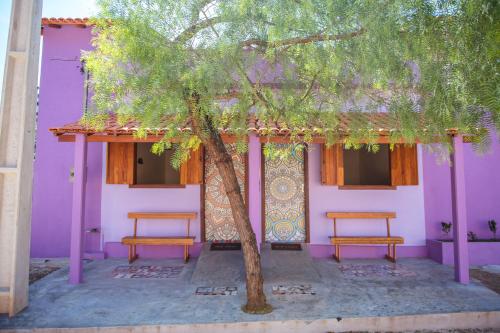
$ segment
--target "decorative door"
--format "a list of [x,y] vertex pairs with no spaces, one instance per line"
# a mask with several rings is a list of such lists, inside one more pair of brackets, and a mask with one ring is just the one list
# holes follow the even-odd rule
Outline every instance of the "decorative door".
[[[265,158],[264,168],[265,216],[265,241],[270,242],[305,242],[306,238],[305,207],[305,201],[304,150],[299,148],[293,147],[291,155],[284,159],[278,158],[271,159]],[[290,145],[281,144],[276,148],[281,149],[290,149]]]
[[[205,237],[206,241],[239,241],[239,236],[236,229],[228,197],[227,197],[222,180],[215,163],[208,153],[205,160],[205,173],[204,177],[205,191]],[[245,187],[246,159],[244,154],[237,153],[235,144],[225,144],[226,148],[232,157],[234,166],[242,194],[245,200]]]

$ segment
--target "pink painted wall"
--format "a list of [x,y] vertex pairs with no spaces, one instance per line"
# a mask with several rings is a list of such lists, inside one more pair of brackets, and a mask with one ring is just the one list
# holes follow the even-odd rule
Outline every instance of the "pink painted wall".
[[[72,187],[70,171],[73,165],[74,144],[70,143],[59,143],[47,128],[75,121],[82,115],[83,77],[80,71],[80,51],[90,49],[91,30],[64,25],[61,29],[45,27],[40,84],[40,104],[37,122],[37,147],[35,163],[33,197],[32,248],[31,253],[33,257],[63,257],[69,255],[69,239]],[[396,190],[340,190],[334,186],[322,186],[320,182],[319,145],[313,145],[309,155],[309,202],[312,251],[315,256],[331,255],[328,236],[333,232],[331,222],[325,218],[325,212],[331,210],[383,210],[396,211],[398,217],[392,225],[393,234],[404,236],[407,244],[400,247],[399,253],[404,256],[422,256],[426,254],[425,239],[441,238],[439,220],[451,220],[450,177],[448,164],[438,165],[431,154],[419,151],[420,186],[400,187]],[[131,234],[132,223],[126,217],[126,213],[133,210],[188,210],[200,213],[200,186],[189,186],[184,189],[131,189],[123,185],[106,185],[103,173],[105,151],[102,144],[89,143],[86,218],[86,228],[102,226],[102,235],[106,250],[112,254],[125,255],[124,248],[118,244],[122,236]],[[481,237],[491,237],[485,222],[492,217],[500,223],[500,175],[497,171],[500,160],[500,145],[496,138],[491,148],[496,153],[478,157],[468,145],[466,149],[466,178],[469,228]],[[250,219],[260,243],[261,237],[261,153],[258,138],[252,134],[249,144]],[[362,235],[383,234],[385,229],[383,221],[339,221],[338,231],[342,234]],[[346,247],[346,256],[379,256],[386,249],[369,247]],[[140,228],[146,234],[163,234],[166,230],[164,221],[149,221]],[[91,252],[100,250],[100,235],[86,235],[86,251]],[[166,225],[172,233],[183,231],[184,225],[179,221]],[[199,217],[193,224],[192,228],[199,242],[200,228]]]
[[[200,242],[200,185],[188,185],[184,188],[131,188],[127,185],[111,184],[106,184],[106,176],[104,171],[101,180],[102,191],[101,195],[102,201],[101,216],[103,237],[105,243],[120,242],[122,238],[133,234],[133,221],[127,218],[128,212],[136,212],[145,211],[152,212],[156,211],[189,212],[197,212],[197,218],[191,222],[191,235],[196,236],[196,242]],[[137,228],[140,235],[156,236],[168,234],[177,235],[186,233],[186,223],[181,220],[140,220]],[[106,144],[102,144],[102,150],[103,158],[100,166],[105,170],[105,164]]]
[[[83,75],[81,71],[80,57],[81,51],[90,49],[91,28],[84,29],[71,26],[64,26],[60,29],[44,27],[38,115],[37,124],[33,193],[31,257],[69,257],[72,186],[70,171],[73,166],[74,143],[60,143],[47,128],[78,120],[82,113],[83,89]],[[101,179],[101,145],[89,144],[88,157],[88,172],[86,204],[86,228],[100,227]],[[99,235],[87,235],[85,251],[99,251]]]
[[[484,155],[480,155],[475,152],[470,144],[466,144],[465,153],[466,193],[468,230],[476,233],[479,238],[491,238],[492,235],[487,226],[487,220],[495,219],[500,230],[500,175],[499,171],[500,161],[500,144],[497,137],[493,137],[490,151]],[[451,202],[450,167],[448,162],[438,164],[438,157],[428,152],[423,153],[425,192],[424,190],[427,237],[429,239],[444,238],[440,226],[440,221],[452,221]]]
[[[141,188],[130,188],[126,185],[114,185],[106,184],[105,175],[103,172],[102,177],[102,207],[101,211],[102,229],[106,253],[112,257],[122,257],[127,255],[126,248],[119,243],[122,237],[133,234],[133,222],[127,218],[127,213],[133,211],[192,211],[198,214],[197,219],[191,223],[191,234],[196,236],[196,242],[200,242],[201,231],[200,226],[200,195],[201,187],[197,185],[190,185],[185,188],[165,188],[161,189]],[[261,223],[260,178],[260,144],[257,136],[251,135],[249,142],[249,193],[250,201],[249,211],[250,219],[258,240],[260,241],[261,237],[260,227]],[[139,234],[152,236],[170,234],[182,234],[186,233],[184,221],[174,221],[150,220],[139,222]],[[182,255],[181,248],[166,247],[152,252],[146,248],[137,250],[144,257],[178,257]],[[105,160],[106,147],[104,143],[102,153],[102,167],[105,171]],[[193,252],[193,256],[197,255],[200,247],[196,247]]]
[[[313,144],[308,156],[309,164],[309,200],[311,244],[320,246],[312,246],[311,252],[316,256],[330,256],[332,250],[329,245],[329,238],[333,233],[333,224],[331,220],[326,218],[326,211],[396,211],[397,217],[391,224],[391,234],[405,237],[405,245],[398,247],[399,254],[403,256],[426,256],[425,245],[426,238],[425,229],[424,202],[424,189],[422,171],[422,160],[421,147],[419,147],[418,159],[419,171],[419,186],[401,186],[394,190],[342,190],[335,186],[323,186],[320,181],[320,150],[319,145]],[[337,225],[337,231],[339,235],[359,236],[366,235],[382,235],[386,233],[385,221],[367,220],[338,220]],[[343,247],[343,252],[346,257],[364,257],[383,256],[386,247],[377,247],[374,252],[374,246]]]

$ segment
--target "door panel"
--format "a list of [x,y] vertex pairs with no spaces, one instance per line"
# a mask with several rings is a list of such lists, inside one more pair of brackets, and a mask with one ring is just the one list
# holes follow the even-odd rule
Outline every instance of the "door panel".
[[[305,193],[304,188],[305,184],[304,167],[304,149],[292,149],[292,154],[284,159],[277,158],[271,159],[265,158],[264,168],[265,198],[265,241],[272,242],[305,242],[306,238],[305,207]],[[280,144],[277,149],[289,149],[290,145]]]
[[[206,241],[235,241],[239,240],[239,236],[235,226],[229,201],[224,188],[222,180],[215,163],[211,157],[207,154],[205,162],[205,173],[204,177],[205,185],[205,237]],[[232,157],[234,166],[242,194],[245,200],[245,185],[246,159],[244,154],[237,153],[235,144],[225,144],[226,148]]]

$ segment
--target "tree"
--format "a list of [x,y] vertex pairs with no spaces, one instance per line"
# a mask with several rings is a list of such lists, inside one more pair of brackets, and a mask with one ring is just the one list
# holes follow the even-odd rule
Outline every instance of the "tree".
[[[139,138],[155,132],[146,128],[166,128],[164,138],[154,145],[154,151],[160,153],[177,141],[173,165],[178,166],[188,158],[190,150],[202,144],[213,157],[222,177],[242,244],[246,269],[247,303],[243,310],[254,313],[270,311],[263,290],[263,281],[256,239],[251,227],[230,157],[225,148],[218,129],[224,127],[237,137],[240,152],[246,150],[247,118],[251,114],[263,122],[278,123],[287,128],[290,141],[296,143],[310,143],[315,136],[325,136],[328,146],[340,140],[350,146],[358,147],[363,143],[376,150],[378,135],[369,122],[362,120],[350,123],[348,133],[338,131],[340,112],[389,112],[399,125],[390,134],[390,142],[448,142],[447,133],[473,134],[477,143],[486,144],[492,125],[500,129],[498,53],[500,19],[498,2],[483,0],[394,0],[390,1],[308,0],[99,0],[100,12],[95,21],[95,50],[84,56],[91,78],[94,110],[84,115],[82,121],[89,126],[100,127],[110,111],[116,113],[122,123],[132,118],[140,122]],[[271,144],[266,144],[265,153],[270,156],[283,154]],[[178,131],[187,124],[192,131]],[[271,137],[273,132],[259,134]]]

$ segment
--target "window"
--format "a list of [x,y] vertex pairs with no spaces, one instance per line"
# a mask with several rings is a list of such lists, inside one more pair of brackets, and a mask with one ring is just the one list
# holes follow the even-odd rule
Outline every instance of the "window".
[[358,150],[350,149],[343,149],[344,165],[344,185],[382,185],[386,186],[391,185],[391,179],[390,150],[388,144],[380,144],[379,149],[376,153],[370,152],[364,147]]
[[417,145],[395,144],[393,150],[389,149],[389,144],[380,144],[380,150],[376,153],[369,152],[364,148],[357,150],[345,150],[340,142],[329,147],[324,144],[321,145],[320,163],[321,167],[321,183],[324,185],[336,185],[345,188],[350,187],[354,189],[367,188],[386,189],[390,186],[393,190],[396,186],[403,186],[418,185],[419,181],[418,172]]
[[151,150],[153,143],[137,143],[135,165],[135,185],[176,185],[180,184],[180,175],[179,170],[174,169],[171,164],[171,160],[173,152],[173,149],[166,150],[160,155],[153,154]]
[[159,156],[151,153],[153,143],[115,142],[108,142],[107,149],[106,184],[127,184],[131,187],[183,187],[186,185],[202,184],[203,176],[203,146],[191,151],[188,160],[181,165],[178,171],[171,166],[171,158],[174,150],[167,150]]

